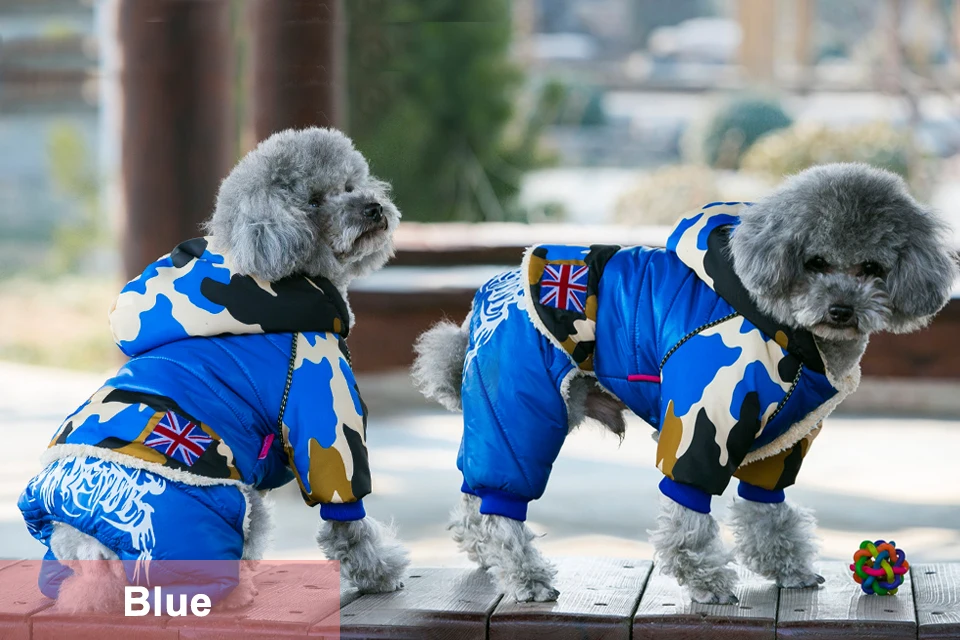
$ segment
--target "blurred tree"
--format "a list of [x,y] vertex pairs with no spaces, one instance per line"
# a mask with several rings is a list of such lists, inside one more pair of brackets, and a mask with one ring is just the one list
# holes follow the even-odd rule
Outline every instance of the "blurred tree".
[[713,115],[707,124],[702,143],[703,158],[707,164],[716,168],[727,169],[737,169],[742,156],[755,142],[767,133],[790,126],[792,121],[775,99],[750,95],[742,95],[734,98],[723,104]]
[[346,126],[360,150],[369,158],[373,171],[393,184],[395,199],[407,219],[427,221],[522,219],[516,200],[523,171],[539,163],[538,132],[546,123],[535,114],[519,127],[509,127],[522,78],[507,56],[511,39],[509,0],[353,0],[344,4],[348,15],[348,111]]

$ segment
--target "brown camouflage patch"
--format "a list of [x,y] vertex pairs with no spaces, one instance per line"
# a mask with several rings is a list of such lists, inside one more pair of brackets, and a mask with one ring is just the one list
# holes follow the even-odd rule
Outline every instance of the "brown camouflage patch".
[[352,483],[347,477],[342,453],[334,448],[324,448],[312,437],[309,441],[309,453],[310,465],[308,475],[309,485],[311,489],[310,493],[304,497],[311,506],[319,503],[348,503],[356,500],[352,490]]
[[657,451],[656,466],[664,475],[673,479],[672,473],[677,460],[677,452],[681,441],[683,430],[683,423],[674,413],[673,400],[668,403],[659,437]]
[[800,464],[822,427],[822,422],[806,436],[793,446],[775,455],[740,467],[733,475],[737,478],[752,485],[769,490],[779,490],[791,485],[795,480]]

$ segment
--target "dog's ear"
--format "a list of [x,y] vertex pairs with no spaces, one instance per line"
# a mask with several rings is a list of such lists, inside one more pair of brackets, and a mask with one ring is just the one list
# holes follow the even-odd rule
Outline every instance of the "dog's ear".
[[262,172],[250,172],[251,167],[242,164],[222,182],[218,195],[216,209],[211,219],[205,226],[206,231],[215,237],[217,247],[230,253],[236,272],[254,276],[267,281],[275,281],[299,271],[310,256],[316,241],[316,230],[304,212],[297,207],[288,190],[281,181],[264,179]]
[[892,313],[888,329],[898,333],[906,333],[920,328],[948,302],[957,276],[956,257],[948,248],[946,243],[950,230],[930,212],[919,209],[910,212],[910,233],[905,244],[901,249],[897,261],[886,278]]
[[803,259],[799,236],[789,231],[789,225],[776,210],[768,211],[755,204],[741,216],[741,221],[734,231],[730,244],[735,270],[745,287],[754,295],[769,298],[784,297],[788,295],[797,279],[802,275]]

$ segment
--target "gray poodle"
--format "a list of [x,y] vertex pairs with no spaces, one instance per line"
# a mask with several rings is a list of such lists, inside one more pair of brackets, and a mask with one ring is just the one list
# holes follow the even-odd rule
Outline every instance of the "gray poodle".
[[[28,485],[19,503],[31,533],[50,548],[49,557],[72,570],[41,575],[41,590],[68,608],[87,609],[93,593],[98,607],[115,607],[125,578],[75,561],[102,559],[136,560],[136,564],[159,560],[260,560],[270,536],[269,509],[261,495],[295,479],[308,506],[320,505],[319,545],[329,559],[340,561],[342,576],[366,593],[398,590],[409,559],[390,531],[365,514],[362,498],[371,491],[366,442],[367,415],[351,366],[345,339],[354,321],[345,297],[350,280],[382,267],[393,253],[392,237],[401,217],[385,183],[371,176],[366,161],[346,136],[336,130],[314,128],[276,133],[243,158],[222,183],[206,237],[185,241],[124,287],[110,314],[112,332],[129,363],[61,425],[42,461],[48,466]],[[230,606],[245,606],[255,593],[247,572],[231,585],[213,579],[207,595]],[[196,580],[188,569],[170,579]]]
[[737,556],[746,567],[788,588],[812,587],[824,581],[815,571],[814,517],[809,511],[785,501],[784,489],[794,483],[803,459],[827,416],[859,384],[859,364],[870,334],[880,331],[909,332],[924,326],[948,301],[957,271],[943,220],[911,197],[899,176],[861,164],[833,164],[806,169],[758,203],[713,203],[679,222],[665,248],[541,245],[528,249],[520,269],[497,276],[477,292],[471,313],[461,326],[443,321],[419,338],[413,374],[423,393],[465,416],[458,466],[464,476],[462,500],[453,513],[453,537],[472,560],[496,573],[505,592],[519,600],[554,600],[554,569],[531,543],[534,537],[524,523],[528,503],[541,496],[566,433],[591,417],[622,437],[626,408],[656,428],[658,470],[662,471],[660,512],[651,539],[662,570],[688,588],[693,600],[705,603],[735,603],[736,575],[710,512],[711,496],[720,495],[734,476],[740,481],[731,519]]

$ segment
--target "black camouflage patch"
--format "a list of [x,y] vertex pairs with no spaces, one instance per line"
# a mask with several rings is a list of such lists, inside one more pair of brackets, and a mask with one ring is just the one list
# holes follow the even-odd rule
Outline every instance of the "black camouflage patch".
[[719,462],[721,450],[716,441],[716,427],[707,415],[705,409],[701,409],[697,416],[692,441],[687,450],[677,458],[672,470],[672,480],[697,487],[713,495],[722,495],[730,479],[750,450],[761,427],[759,395],[755,392],[750,392],[745,395],[740,408],[740,418],[731,430],[726,440],[727,460],[723,466]]
[[249,325],[260,325],[265,333],[322,332],[332,332],[346,338],[349,332],[348,314],[345,302],[333,284],[325,279],[311,279],[301,276],[291,276],[270,284],[276,296],[264,289],[250,276],[234,274],[226,285],[206,277],[200,284],[201,294],[209,300],[226,308],[230,315],[238,321]]

